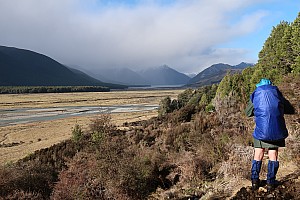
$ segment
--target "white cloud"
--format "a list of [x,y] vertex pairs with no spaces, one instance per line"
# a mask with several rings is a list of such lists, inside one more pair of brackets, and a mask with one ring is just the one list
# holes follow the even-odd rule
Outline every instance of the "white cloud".
[[184,0],[180,0],[167,5],[162,5],[154,1],[139,1],[140,4],[128,6],[121,4],[99,6],[96,0],[50,0],[1,0],[0,5],[0,44],[29,49],[45,54],[63,63],[78,65],[88,68],[97,67],[122,67],[139,68],[167,64],[183,72],[199,72],[201,68],[217,62],[222,62],[234,64],[245,59],[248,52],[243,49],[216,49],[219,45],[242,35],[251,33],[259,26],[262,19],[266,14],[262,11],[244,14],[240,16],[231,15],[231,13],[239,12],[247,6],[261,1],[247,0],[243,1],[237,0]]

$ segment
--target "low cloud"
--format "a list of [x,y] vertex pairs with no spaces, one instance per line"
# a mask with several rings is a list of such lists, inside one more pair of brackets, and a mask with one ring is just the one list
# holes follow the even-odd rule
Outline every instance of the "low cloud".
[[253,0],[230,0],[226,1],[218,0],[187,0],[172,1],[167,4],[163,4],[159,1],[139,1],[135,4],[124,4],[119,3],[109,4],[99,0],[63,0],[26,0],[22,1],[16,0],[2,0],[0,4],[0,45],[13,46],[33,50],[47,55],[62,63],[80,66],[87,69],[93,68],[126,67],[138,69],[166,64],[182,72],[198,72],[214,63],[223,62],[231,64],[237,64],[241,61],[247,61],[249,51],[240,47],[236,49],[228,48],[217,48],[228,42],[234,40],[234,38],[249,34],[259,27],[263,18],[267,14],[261,11],[254,11],[246,15],[242,14],[243,9],[263,1]]

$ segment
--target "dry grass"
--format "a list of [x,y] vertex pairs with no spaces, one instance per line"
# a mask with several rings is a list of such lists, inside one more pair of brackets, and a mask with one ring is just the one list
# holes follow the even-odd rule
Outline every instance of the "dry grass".
[[146,90],[144,91],[124,91],[102,92],[92,92],[70,93],[56,93],[34,94],[10,94],[0,95],[0,109],[17,108],[25,108],[23,107],[37,108],[67,106],[107,106],[112,105],[135,104],[158,104],[161,99],[170,96],[171,98],[178,97],[176,96],[184,90]]
[[[39,107],[40,108],[67,106],[81,106],[118,105],[131,104],[158,105],[160,100],[168,96],[175,98],[183,90],[164,90],[154,91],[121,91],[102,93],[95,92],[79,93],[35,94],[20,94],[0,95],[0,109],[27,108]],[[88,116],[72,117],[58,120],[38,122],[2,127],[0,127],[0,144],[10,144],[15,143],[18,144],[8,147],[0,146],[0,165],[7,163],[16,161],[39,149],[51,146],[52,145],[58,143],[71,137],[71,130],[74,125],[78,124],[85,130],[95,116]],[[157,116],[157,110],[152,111],[112,114],[112,122],[116,124],[120,129],[124,122],[129,122],[148,119],[154,116]]]

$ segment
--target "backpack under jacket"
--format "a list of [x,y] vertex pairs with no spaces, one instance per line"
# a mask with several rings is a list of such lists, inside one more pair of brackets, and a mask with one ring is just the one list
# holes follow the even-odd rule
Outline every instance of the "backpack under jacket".
[[284,110],[283,97],[282,95],[276,86],[268,85],[264,85],[256,88],[256,89],[252,94],[250,98],[253,104],[254,108],[254,113],[256,126],[253,133],[253,137],[259,140],[266,141],[276,141],[284,139],[288,136],[288,132],[286,128],[284,117]]

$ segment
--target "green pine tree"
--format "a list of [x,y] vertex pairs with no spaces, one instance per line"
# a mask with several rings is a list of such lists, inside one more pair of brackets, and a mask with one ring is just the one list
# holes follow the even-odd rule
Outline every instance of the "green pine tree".
[[294,59],[294,62],[291,67],[293,73],[300,73],[300,13],[299,11],[298,16],[294,21],[291,26],[292,37],[291,40]]

